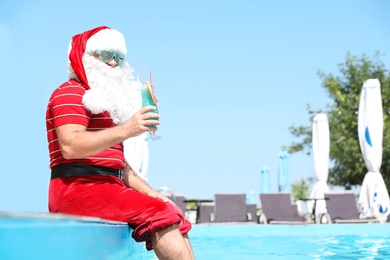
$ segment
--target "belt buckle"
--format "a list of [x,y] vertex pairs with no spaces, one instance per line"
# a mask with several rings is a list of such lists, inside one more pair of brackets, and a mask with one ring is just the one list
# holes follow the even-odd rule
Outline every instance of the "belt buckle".
[[123,174],[123,169],[119,169],[118,172],[118,178],[122,180]]

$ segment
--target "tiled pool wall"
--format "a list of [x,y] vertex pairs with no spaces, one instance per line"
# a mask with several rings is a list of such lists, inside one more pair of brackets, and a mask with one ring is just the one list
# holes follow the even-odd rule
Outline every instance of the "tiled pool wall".
[[131,237],[132,231],[126,223],[109,221],[96,218],[86,218],[60,214],[0,212],[0,259],[66,259],[129,259],[137,252],[136,243]]

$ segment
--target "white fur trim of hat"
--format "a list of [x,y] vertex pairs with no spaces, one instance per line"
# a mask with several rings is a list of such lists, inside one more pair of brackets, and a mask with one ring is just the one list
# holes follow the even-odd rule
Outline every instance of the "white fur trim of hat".
[[110,51],[116,51],[126,55],[127,53],[126,43],[123,34],[116,30],[112,29],[104,29],[99,31],[93,35],[87,40],[85,52],[89,52],[105,50]]

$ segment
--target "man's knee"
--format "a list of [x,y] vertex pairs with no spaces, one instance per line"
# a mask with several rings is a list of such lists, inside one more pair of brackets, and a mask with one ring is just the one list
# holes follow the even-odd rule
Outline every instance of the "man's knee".
[[175,223],[175,224],[168,226],[152,234],[152,238],[153,238],[158,241],[160,238],[167,234],[172,232],[176,232],[176,231],[180,233],[178,226],[179,225]]

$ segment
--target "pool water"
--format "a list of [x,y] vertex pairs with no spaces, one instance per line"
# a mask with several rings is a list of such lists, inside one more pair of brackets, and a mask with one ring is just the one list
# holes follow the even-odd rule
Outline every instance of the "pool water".
[[[355,224],[295,225],[268,225],[246,224],[240,225],[218,224],[204,224],[194,225],[189,234],[194,252],[197,260],[220,260],[280,259],[390,259],[390,223],[384,224]],[[147,252],[142,249],[133,259],[157,259],[152,252]],[[139,244],[141,250],[143,245]]]

